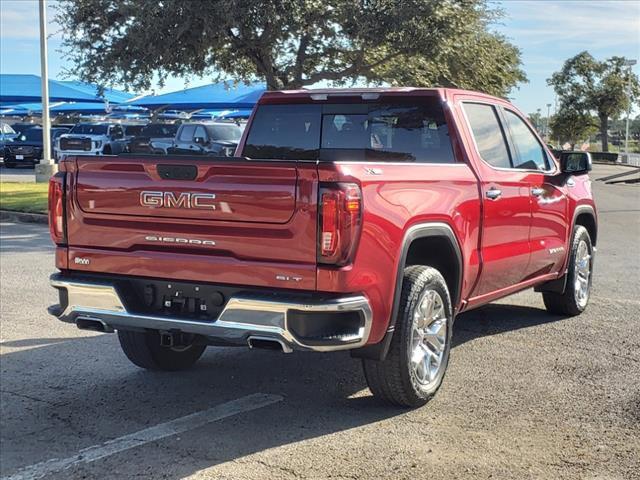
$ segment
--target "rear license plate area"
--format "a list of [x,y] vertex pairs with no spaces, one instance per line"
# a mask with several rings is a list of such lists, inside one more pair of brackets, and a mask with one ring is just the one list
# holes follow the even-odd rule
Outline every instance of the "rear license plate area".
[[117,285],[118,290],[124,301],[128,311],[134,313],[166,317],[182,318],[206,322],[213,322],[219,317],[230,294],[224,287],[219,287],[206,284],[199,284],[138,279],[119,281]]

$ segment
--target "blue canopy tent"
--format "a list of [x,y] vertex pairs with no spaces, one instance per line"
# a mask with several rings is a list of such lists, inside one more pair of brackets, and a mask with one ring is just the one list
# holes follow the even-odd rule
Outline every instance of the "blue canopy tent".
[[138,113],[142,113],[146,112],[146,109],[125,104],[124,105],[118,104],[104,104],[81,102],[75,103],[63,103],[52,108],[51,107],[51,112],[56,113],[69,113],[92,114],[108,114],[117,111],[125,111]]
[[[9,74],[0,74],[0,102],[6,105],[10,103],[17,104],[21,104],[35,102],[41,102],[41,80],[39,76],[35,75]],[[102,98],[97,97],[95,93],[88,93],[84,91],[54,80],[49,80],[49,102],[67,101],[84,102],[105,102]]]
[[217,118],[226,119],[247,118],[251,115],[252,111],[251,109],[227,109],[225,110],[206,110],[200,111],[192,115],[191,118],[199,118],[197,119],[210,118],[214,119]]
[[[135,95],[124,91],[108,88],[104,88],[103,93],[101,97],[111,103],[118,104],[128,101],[135,97]],[[96,85],[78,81],[57,81],[60,83],[90,95],[97,97],[98,95],[98,86]]]
[[[75,102],[60,102],[51,104],[50,111],[51,114],[76,113],[83,115],[100,114],[104,115],[119,112],[126,112],[138,114],[148,114],[145,108],[128,105],[119,105],[109,104],[108,107],[105,103]],[[0,103],[0,114],[7,115],[33,115],[41,114],[42,108],[41,103],[11,104]]]
[[11,116],[25,116],[33,114],[40,114],[42,108],[40,103],[10,104],[12,103],[6,104],[2,103],[0,106],[0,115]]
[[132,105],[145,107],[153,110],[160,109],[167,109],[185,111],[191,111],[203,109],[251,109],[266,89],[263,84],[229,86],[224,83],[217,83],[164,94],[144,97],[128,102]]

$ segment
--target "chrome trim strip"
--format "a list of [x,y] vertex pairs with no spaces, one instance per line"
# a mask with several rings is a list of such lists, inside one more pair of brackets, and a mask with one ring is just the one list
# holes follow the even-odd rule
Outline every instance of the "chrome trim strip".
[[[177,329],[184,332],[208,336],[246,345],[248,336],[267,337],[282,341],[289,347],[305,350],[322,351],[331,351],[358,348],[366,344],[370,334],[372,319],[372,311],[368,300],[362,294],[320,301],[311,301],[293,296],[284,300],[275,300],[253,295],[238,296],[230,298],[217,320],[211,322],[197,321],[185,318],[147,315],[128,312],[113,285],[80,281],[62,278],[58,275],[53,275],[50,282],[53,287],[67,291],[68,305],[58,317],[62,321],[74,323],[79,319],[97,320],[114,329],[126,327],[165,330]],[[342,343],[310,345],[297,338],[288,327],[288,314],[290,310],[309,312],[319,312],[336,313],[348,311],[358,311],[362,314],[363,322],[358,332]]]

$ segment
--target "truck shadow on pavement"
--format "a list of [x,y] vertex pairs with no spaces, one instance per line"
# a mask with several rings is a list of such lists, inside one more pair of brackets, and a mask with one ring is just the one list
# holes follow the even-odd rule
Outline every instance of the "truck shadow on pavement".
[[[82,449],[254,393],[276,394],[283,397],[282,401],[263,408],[224,419],[193,430],[52,475],[46,478],[159,478],[180,479],[199,471],[258,452],[359,427],[372,426],[371,435],[384,434],[385,426],[379,429],[375,424],[405,414],[408,410],[382,405],[368,393],[359,361],[344,352],[331,354],[297,353],[291,355],[238,348],[210,348],[196,366],[189,371],[173,373],[143,371],[130,364],[121,352],[115,335],[96,335],[48,342],[44,339],[22,340],[3,343],[0,434],[2,475],[12,474],[21,467],[56,458],[75,456]],[[481,336],[493,335],[560,320],[539,309],[507,305],[491,305],[459,317],[454,330],[454,348]],[[447,402],[446,393],[442,392],[433,402]]]
[[507,304],[490,304],[456,317],[453,334],[453,348],[479,337],[491,336],[506,332],[519,330],[559,321],[569,318],[548,313],[545,309],[532,307]]

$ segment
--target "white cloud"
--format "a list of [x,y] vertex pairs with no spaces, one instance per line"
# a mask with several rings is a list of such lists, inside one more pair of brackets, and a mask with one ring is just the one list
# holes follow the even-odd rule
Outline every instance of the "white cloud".
[[[0,41],[7,39],[39,39],[39,13],[37,0],[0,0]],[[48,28],[48,33],[53,34],[58,30],[57,25],[52,21],[55,14],[54,1],[48,1],[47,15],[49,23]]]
[[507,14],[498,28],[500,32],[525,44],[531,46],[561,42],[568,47],[582,47],[582,49],[599,49],[620,46],[634,46],[638,52],[640,41],[640,4],[637,0],[617,2],[613,1],[511,1],[502,2],[502,6]]

